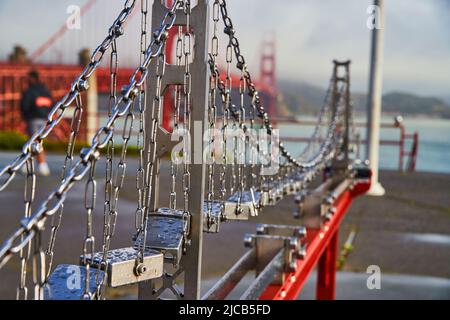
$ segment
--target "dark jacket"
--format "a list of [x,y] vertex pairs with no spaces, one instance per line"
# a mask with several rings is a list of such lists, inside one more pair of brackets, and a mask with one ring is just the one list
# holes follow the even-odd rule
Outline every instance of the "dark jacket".
[[49,91],[45,85],[41,83],[31,85],[22,95],[20,107],[22,115],[25,120],[37,119],[41,119],[46,118],[50,110],[53,105],[52,97]]

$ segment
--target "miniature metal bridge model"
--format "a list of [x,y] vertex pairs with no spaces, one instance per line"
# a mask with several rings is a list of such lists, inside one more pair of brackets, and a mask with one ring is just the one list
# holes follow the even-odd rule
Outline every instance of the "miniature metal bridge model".
[[[313,268],[318,265],[318,299],[334,299],[337,241],[339,225],[353,199],[367,191],[370,185],[371,171],[355,157],[356,153],[351,143],[354,132],[350,91],[350,61],[334,62],[328,90],[313,135],[300,155],[293,156],[279,140],[250,74],[225,0],[198,0],[195,5],[188,0],[176,0],[165,3],[155,0],[151,9],[152,33],[147,32],[150,8],[147,0],[137,1],[128,0],[92,57],[91,61],[75,80],[64,97],[51,110],[46,125],[36,132],[24,146],[20,155],[0,172],[0,192],[4,192],[20,170],[25,170],[25,208],[19,227],[0,247],[0,269],[13,257],[19,257],[20,272],[17,299],[106,299],[107,288],[138,285],[140,299],[178,298],[183,299],[225,299],[248,272],[255,272],[255,280],[242,295],[241,299],[296,299]],[[263,208],[276,205],[284,198],[296,203],[298,224],[292,226],[263,224],[243,240],[249,250],[208,293],[201,295],[202,247],[203,233],[220,233],[223,223],[236,223],[266,214]],[[89,80],[102,60],[110,58],[110,117],[75,161],[74,151],[83,109],[83,96],[89,88]],[[41,204],[35,203],[36,178],[33,161],[42,149],[42,143],[64,116],[72,119],[67,151],[60,182]],[[86,236],[80,246],[79,265],[53,265],[59,227],[64,217],[64,203],[75,185],[85,184],[85,202],[86,224],[72,227],[86,228]],[[139,9],[141,16],[141,39],[140,62],[126,87],[117,90],[118,55],[116,41],[126,35],[122,27],[131,14]],[[134,220],[136,229],[127,248],[111,248],[111,242],[118,222],[120,194],[130,161],[137,161],[136,188],[138,199]],[[169,131],[162,125],[164,98],[169,91],[173,96],[173,130]],[[94,238],[96,200],[104,195],[102,227],[102,239]],[[170,155],[170,189],[163,190],[160,183],[163,157]],[[137,136],[138,158],[128,160],[127,153],[133,125],[140,129]],[[106,164],[104,191],[99,192],[97,184],[100,174],[95,168],[103,160]],[[172,40],[176,47],[174,64],[167,63],[166,48]],[[72,287],[67,279],[77,273],[81,286]],[[238,91],[232,82],[232,72],[240,74]],[[119,153],[114,149],[118,141],[123,142]],[[160,206],[161,199],[167,200],[167,207]],[[32,269],[32,277],[26,275]]]

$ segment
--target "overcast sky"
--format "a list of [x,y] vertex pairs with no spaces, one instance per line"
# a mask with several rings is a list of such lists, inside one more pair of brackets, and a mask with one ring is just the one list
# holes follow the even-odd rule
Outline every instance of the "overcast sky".
[[[367,86],[370,33],[366,26],[367,8],[373,1],[367,0],[228,0],[232,17],[245,54],[252,70],[258,71],[260,43],[266,33],[275,32],[277,38],[278,68],[278,78],[310,82],[323,87],[327,82],[331,71],[331,59],[352,59],[353,86],[355,90],[366,91]],[[450,0],[386,0],[386,31],[384,77],[384,91],[410,91],[423,95],[450,96]],[[66,8],[71,4],[83,5],[87,0],[0,0],[0,51],[0,59],[4,60],[14,44],[21,43],[31,53],[67,20]],[[59,58],[73,60],[76,55],[66,51],[73,46],[92,46],[104,36],[104,30],[120,9],[123,0],[100,0],[83,22],[81,31],[68,33],[43,59],[52,60]],[[127,61],[132,62],[138,38],[135,31],[130,38],[134,45],[126,45]],[[139,18],[137,14],[129,26],[130,33],[138,28]]]

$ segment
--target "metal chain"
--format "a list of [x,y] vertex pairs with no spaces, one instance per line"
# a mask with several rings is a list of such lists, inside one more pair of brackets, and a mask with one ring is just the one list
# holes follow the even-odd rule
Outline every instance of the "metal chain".
[[[230,121],[232,121],[232,131],[234,132],[236,128],[236,118],[231,119],[231,113],[233,112],[232,103],[232,78],[231,73],[233,58],[232,50],[232,46],[230,42],[229,42],[226,48],[226,74],[225,85],[226,93],[225,100],[227,119],[227,125],[225,131],[225,140],[228,149],[228,142],[227,140],[229,132]],[[231,195],[235,193],[236,179],[235,165],[236,159],[236,139],[233,135],[232,143],[233,157],[231,161],[231,178],[229,181],[229,190]],[[228,151],[226,155],[228,161]]]
[[148,75],[148,67],[151,61],[160,54],[165,43],[167,33],[172,27],[175,21],[176,16],[175,12],[182,0],[179,0],[163,19],[159,30],[155,31],[152,41],[146,50],[145,58],[141,65],[137,68],[131,77],[129,84],[122,93],[122,97],[117,102],[113,109],[113,111],[106,124],[98,130],[91,142],[90,147],[83,149],[80,160],[70,168],[65,178],[40,206],[39,210],[28,219],[22,221],[22,225],[4,243],[0,250],[0,269],[7,263],[12,256],[16,254],[28,244],[35,236],[39,226],[45,225],[48,218],[53,216],[61,207],[73,186],[87,175],[94,161],[98,160],[101,150],[105,149],[111,138],[113,126],[117,120],[126,116],[135,98]]
[[[100,264],[103,270],[107,270],[108,266],[108,260],[107,260],[111,239],[114,233],[115,224],[117,217],[117,212],[116,208],[118,199],[118,189],[121,189],[116,180],[113,181],[115,174],[119,172],[120,166],[123,162],[123,155],[118,165],[118,169],[114,171],[115,142],[114,127],[113,125],[113,133],[107,147],[107,151],[105,171],[104,201],[103,212],[103,233],[102,252]],[[109,108],[108,115],[111,116],[113,108],[117,101],[117,87],[118,65],[118,54],[116,41],[113,41],[110,59],[110,87]],[[105,294],[106,290],[107,273],[101,278],[98,272],[96,278],[96,296],[99,300]],[[130,108],[129,112],[125,119],[125,123],[123,129],[126,132],[127,120],[134,104]],[[127,146],[124,142],[122,153],[126,151]],[[125,175],[125,171],[123,171],[123,176]]]
[[95,175],[96,167],[97,160],[92,160],[90,169],[88,181],[86,182],[85,193],[85,207],[87,216],[86,219],[86,235],[83,246],[82,255],[82,264],[86,270],[84,286],[84,292],[82,298],[84,300],[92,300],[95,296],[93,292],[91,292],[90,279],[91,281],[90,273],[90,269],[93,263],[95,251],[95,238],[93,232],[93,216],[95,208],[96,198],[96,188],[97,184],[95,179]]
[[132,13],[136,0],[127,0],[121,12],[110,28],[107,36],[92,54],[91,59],[89,63],[71,85],[69,92],[58,102],[54,106],[49,113],[46,120],[46,124],[39,129],[23,146],[21,154],[14,160],[0,171],[0,192],[4,190],[14,178],[23,165],[32,157],[36,155],[33,150],[39,147],[42,143],[63,118],[66,110],[75,100],[80,94],[88,89],[88,81],[101,62],[105,53],[109,48],[114,40],[123,35],[123,31],[122,27]]
[[239,193],[238,204],[237,209],[240,214],[241,208],[242,200],[245,189],[246,184],[245,171],[246,161],[247,143],[247,139],[244,128],[246,120],[245,100],[244,97],[246,90],[247,85],[245,77],[243,72],[241,72],[241,76],[239,84],[240,107],[239,110],[239,126],[238,137],[240,141],[238,143],[237,150],[239,155],[238,162],[238,171],[239,189]]
[[37,234],[34,238],[33,268],[33,272],[34,294],[34,300],[44,300],[44,287],[46,280],[46,274],[45,270],[46,265],[45,260],[45,254],[42,248],[42,236],[43,228],[41,227],[37,230]]
[[[112,181],[114,176],[114,169],[115,143],[115,137],[113,133],[109,142],[106,149],[107,149],[105,170],[104,205],[104,230],[109,229],[109,218],[111,211],[114,189]],[[112,116],[113,108],[117,101],[117,83],[118,61],[117,45],[114,41],[112,48],[110,59],[110,88],[109,107],[108,116]],[[108,235],[109,231],[107,232],[103,231]],[[103,236],[106,238],[106,235]]]
[[[138,192],[138,205],[136,210],[135,227],[137,232],[139,231],[144,221],[145,199],[145,170],[144,166],[145,138],[145,115],[147,103],[147,98],[146,81],[144,81],[143,86],[140,88],[138,97],[139,97],[138,105],[139,117],[139,130],[137,135],[138,161],[138,168],[136,174],[136,188]],[[141,0],[141,29],[140,46],[141,50],[140,59],[140,65],[145,58],[146,49],[148,40],[147,31],[148,0]]]
[[321,109],[319,115],[317,122],[313,130],[313,133],[310,138],[307,144],[301,153],[298,158],[303,159],[307,158],[310,154],[314,146],[320,143],[321,138],[320,137],[320,130],[323,125],[327,113],[331,108],[331,94],[334,84],[334,75],[330,80]]
[[[258,116],[263,119],[264,126],[270,136],[274,130],[268,114],[265,110],[261,102],[261,100],[253,82],[251,75],[246,67],[245,59],[241,52],[239,41],[236,37],[233,23],[228,14],[226,0],[219,0],[220,4],[222,19],[225,26],[224,32],[229,36],[229,40],[233,47],[234,54],[236,58],[237,62],[236,66],[239,70],[243,70],[246,79],[248,84],[248,94],[254,98],[254,102],[257,108]],[[305,162],[307,163],[297,161],[287,150],[281,142],[279,148],[281,156],[285,158],[292,165],[301,170],[311,170],[317,162],[316,156],[312,161]],[[319,152],[317,156],[322,156],[323,152]],[[325,145],[329,144],[329,141],[325,141]]]
[[[80,95],[75,98],[75,107],[71,122],[71,131],[67,147],[66,154],[60,177],[62,183],[66,178],[67,171],[72,165],[76,143],[80,128],[82,119],[83,109],[82,99]],[[56,242],[57,233],[60,227],[62,220],[64,209],[64,204],[62,204],[60,208],[56,214],[52,218],[50,236],[47,248],[45,252],[48,261],[47,270],[47,277],[49,277],[52,267],[54,256],[54,250]]]
[[[217,94],[219,78],[219,73],[210,73],[209,82],[209,102],[208,111],[209,133],[209,144],[210,150],[208,168],[208,179],[207,205],[208,203],[207,212],[207,221],[208,225],[214,223],[212,215],[213,201],[214,201],[215,175],[214,166],[216,159],[216,148],[215,143],[217,108]],[[213,62],[215,64],[219,54],[218,28],[219,16],[219,4],[216,0],[213,5],[213,35],[211,41],[211,49],[210,58]]]
[[[227,76],[225,82],[226,83],[222,83],[221,91],[222,99],[222,114],[223,112],[222,121],[222,142],[223,156],[220,176],[222,185],[221,190],[222,201],[225,201],[228,189],[227,188],[227,167],[229,162],[228,159],[228,143],[227,139],[229,127],[230,119],[230,111],[231,89],[231,79],[228,75],[228,69],[231,68],[231,63],[229,55],[229,48],[227,45],[227,53],[226,57],[227,69]],[[210,60],[211,73],[216,73],[218,78],[220,79],[219,72],[216,65]]]
[[[145,252],[145,245],[147,237],[147,225],[149,213],[150,202],[152,194],[152,185],[154,177],[153,172],[158,160],[156,146],[157,138],[157,134],[160,122],[159,116],[162,106],[162,79],[165,73],[166,60],[165,53],[165,47],[168,35],[168,31],[173,27],[176,19],[176,11],[180,8],[183,3],[181,0],[177,0],[162,19],[160,30],[154,33],[152,43],[149,48],[157,46],[158,50],[150,57],[157,58],[156,65],[156,92],[155,97],[152,103],[152,114],[151,135],[149,143],[149,151],[147,155],[147,162],[145,184],[145,192],[146,200],[143,219],[137,234],[143,234],[143,244],[139,249],[136,259],[136,270],[138,270],[139,265],[143,263]],[[145,66],[141,67],[142,73],[148,73],[148,66],[150,62],[147,57],[144,61]],[[149,50],[147,48],[147,56]]]
[[[24,202],[25,206],[24,213],[24,218],[29,218],[31,214],[32,206],[35,196],[36,181],[36,177],[34,169],[34,164],[33,159],[29,159],[26,164],[26,172],[27,170],[25,181]],[[26,284],[27,268],[28,260],[30,255],[31,249],[31,245],[27,245],[27,249],[23,249],[19,251],[20,271],[20,281],[16,296],[16,300],[26,300],[28,296],[28,289]]]
[[[228,163],[227,150],[227,132],[231,119],[230,115],[233,115],[233,119],[238,119],[238,116],[236,110],[232,108],[227,108],[227,102],[232,100],[229,96],[229,92],[230,92],[227,88],[228,86],[225,81],[220,80],[220,73],[217,64],[210,57],[208,62],[210,69],[211,74],[215,74],[218,80],[219,78],[217,89],[222,98],[223,112],[223,122],[222,129],[223,138],[222,140],[224,153],[223,160],[221,167],[221,171],[220,175],[222,184],[221,191],[222,196],[222,200],[225,201],[226,191],[227,191],[225,182],[226,180],[226,172],[225,168]],[[250,134],[248,142],[256,151],[258,155],[262,154],[262,157],[268,159],[268,154],[263,152],[265,151],[261,149],[262,142],[258,140],[256,136],[251,135],[246,124],[242,122],[241,128],[246,137]],[[255,116],[251,116],[251,125],[255,126],[254,125]]]
[[[177,191],[176,187],[177,183],[178,169],[179,169],[178,162],[171,161],[171,190],[169,198],[169,207],[172,209],[176,209],[177,203]],[[182,86],[176,84],[175,88],[174,99],[174,127],[173,132],[179,132],[180,128],[180,123],[179,125],[180,118],[180,114],[182,99]],[[183,39],[182,41],[183,33],[183,27],[179,25],[178,29],[176,45],[176,66],[182,66],[183,50]]]
[[[236,67],[244,73],[244,76],[248,84],[248,93],[250,97],[252,97],[257,108],[258,116],[264,120],[264,125],[270,137],[273,131],[273,127],[270,121],[268,113],[265,111],[258,93],[252,80],[251,74],[246,67],[245,59],[241,52],[239,41],[235,36],[235,32],[232,21],[228,14],[227,4],[225,0],[220,0],[220,6],[222,18],[225,25],[224,33],[229,36],[229,43],[232,45],[234,54],[237,60]],[[289,162],[298,167],[301,167],[301,164],[296,161],[284,147],[283,144],[279,146],[281,155],[286,158]]]
[[[190,67],[192,52],[191,17],[191,0],[185,0],[184,5],[184,13],[186,17],[186,21],[185,32],[183,38],[183,50],[185,70],[183,89],[184,93],[184,128],[186,134],[190,133],[191,129],[192,79]],[[189,197],[191,181],[190,164],[191,166],[191,154],[187,151],[191,150],[190,141],[186,136],[183,139],[184,144],[183,153],[184,164],[183,177],[183,190],[184,214],[183,218],[189,221],[191,219],[191,215],[189,211]],[[190,230],[184,230],[183,234],[185,246],[184,250],[186,250],[186,246],[188,242],[188,238]],[[187,226],[191,225],[188,222]]]

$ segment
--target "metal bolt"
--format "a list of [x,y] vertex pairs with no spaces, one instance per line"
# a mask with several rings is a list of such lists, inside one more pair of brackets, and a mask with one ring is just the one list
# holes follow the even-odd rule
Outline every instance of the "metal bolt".
[[288,269],[289,272],[295,272],[297,269],[297,265],[295,261],[291,261],[289,264]]
[[288,245],[290,250],[297,250],[298,246],[298,239],[294,238],[290,238],[289,241]]
[[248,248],[250,248],[254,247],[255,243],[255,238],[251,235],[248,234],[244,236],[244,246]]
[[330,194],[325,198],[323,200],[323,204],[330,205],[332,205],[334,201],[334,197]]
[[124,30],[122,26],[120,26],[116,25],[112,30],[113,34],[117,37],[119,37],[123,35],[124,34]]
[[298,238],[302,239],[306,237],[307,233],[307,229],[304,227],[300,227],[298,228],[297,228],[295,233]]
[[301,245],[298,251],[297,252],[297,258],[301,260],[305,259],[306,255],[306,245]]
[[257,225],[256,229],[256,233],[259,235],[262,235],[266,234],[266,229],[264,225]]
[[90,87],[90,86],[87,80],[80,80],[78,84],[78,89],[81,91],[87,91]]
[[[98,160],[100,156],[100,152],[98,151],[96,151],[90,154],[88,153],[91,151],[90,148],[82,148],[80,152],[80,154],[81,158],[87,161]],[[84,159],[88,156],[89,154],[89,158],[88,159]]]
[[38,142],[34,142],[30,147],[30,151],[33,156],[39,155],[43,150],[43,148],[42,143]]
[[142,263],[140,264],[136,267],[136,275],[139,276],[140,276],[146,273],[147,271],[147,267],[143,264]]

